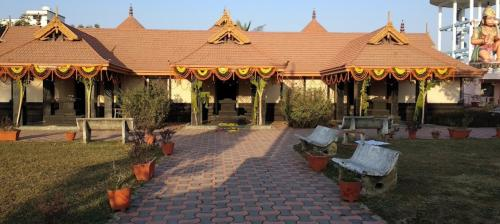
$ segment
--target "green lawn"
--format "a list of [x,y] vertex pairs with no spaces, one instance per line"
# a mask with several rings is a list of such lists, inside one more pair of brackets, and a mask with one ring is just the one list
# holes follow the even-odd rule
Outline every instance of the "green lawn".
[[[43,212],[42,206],[52,211],[62,204],[67,204],[67,209],[56,219],[56,223],[101,223],[106,221],[110,216],[111,211],[107,202],[106,193],[109,175],[111,174],[113,161],[124,172],[131,172],[130,163],[127,152],[128,146],[115,142],[97,142],[86,145],[79,143],[18,143],[2,143],[0,145],[0,196],[1,200],[0,207],[0,223],[40,223],[45,222],[46,217]],[[57,206],[51,207],[51,202]]]
[[[481,140],[470,139],[466,140],[417,140],[413,141],[403,140],[392,141],[389,148],[402,152],[398,166],[398,184],[395,189],[384,194],[372,197],[365,197],[361,200],[373,211],[391,223],[452,223],[500,223],[500,140],[493,139],[489,140]],[[349,158],[354,150],[346,147],[340,147],[338,157]],[[326,175],[334,179],[337,177],[337,169],[330,163]]]

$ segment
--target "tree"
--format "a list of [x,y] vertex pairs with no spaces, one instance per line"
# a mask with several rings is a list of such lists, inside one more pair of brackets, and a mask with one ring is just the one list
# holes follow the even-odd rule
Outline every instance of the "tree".
[[[251,25],[251,21],[250,21],[247,23],[242,23],[241,21],[237,20],[236,23],[236,25],[240,27],[242,30],[246,31],[250,31]],[[260,32],[264,30],[265,25],[262,25],[258,26],[251,30],[252,31],[256,32]]]

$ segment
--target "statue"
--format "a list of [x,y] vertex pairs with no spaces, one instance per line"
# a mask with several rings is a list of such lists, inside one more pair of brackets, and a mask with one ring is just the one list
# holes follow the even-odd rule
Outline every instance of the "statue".
[[489,6],[485,8],[483,13],[483,17],[478,27],[474,28],[472,37],[471,42],[475,46],[474,51],[471,58],[471,61],[480,61],[488,63],[500,63],[500,57],[497,56],[495,60],[494,54],[499,53],[500,49],[500,38],[499,34],[498,23],[495,10]]

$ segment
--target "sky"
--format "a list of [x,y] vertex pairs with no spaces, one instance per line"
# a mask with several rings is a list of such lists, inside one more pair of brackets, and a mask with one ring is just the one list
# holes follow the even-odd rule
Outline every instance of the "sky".
[[[437,7],[430,4],[428,0],[287,0],[184,0],[180,1],[166,0],[50,0],[0,0],[0,18],[17,18],[27,9],[39,9],[43,6],[58,7],[60,14],[66,17],[66,23],[73,25],[88,25],[99,24],[105,28],[114,28],[127,17],[129,5],[132,4],[134,9],[134,15],[147,29],[173,29],[204,30],[212,26],[221,15],[225,7],[229,10],[233,19],[245,22],[251,21],[254,26],[265,25],[264,31],[286,31],[293,32],[300,31],[311,19],[312,10],[316,8],[318,21],[330,32],[371,32],[387,24],[387,13],[391,11],[391,19],[397,28],[404,19],[406,32],[424,32],[428,22],[428,30],[433,40],[437,41]],[[444,24],[451,23],[451,10],[444,10]],[[451,40],[451,34],[449,38],[444,35],[444,40]],[[443,43],[444,49],[447,43]]]

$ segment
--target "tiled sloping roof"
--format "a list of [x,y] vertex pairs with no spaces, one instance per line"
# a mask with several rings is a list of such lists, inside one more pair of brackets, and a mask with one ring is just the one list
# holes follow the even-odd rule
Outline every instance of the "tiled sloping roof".
[[204,67],[227,66],[284,66],[285,61],[279,62],[269,57],[259,50],[252,44],[243,45],[234,43],[231,40],[230,42],[219,44],[214,44],[206,43],[180,60],[172,63],[174,65],[181,65],[195,67]]
[[0,63],[13,64],[17,63],[22,64],[28,63],[47,64],[95,64],[116,66],[122,68],[127,67],[94,37],[78,29],[67,26],[71,30],[81,38],[81,40],[75,41],[52,41],[50,40],[44,41],[33,39],[33,33],[41,29],[37,27],[9,27],[9,31],[5,36],[6,41],[0,44]]
[[[203,47],[209,38],[215,31],[206,30],[200,31],[162,30],[151,30],[147,29],[137,30],[103,29],[79,29],[78,35],[82,36],[83,40],[70,43],[62,43],[38,41],[33,42],[33,33],[39,28],[27,27],[9,27],[4,36],[4,42],[0,42],[0,63],[6,63],[8,58],[21,60],[30,63],[39,63],[43,61],[54,63],[87,63],[92,60],[101,61],[109,59],[110,63],[128,68],[139,74],[153,74],[164,75],[171,74],[170,64],[182,60],[205,61],[205,64],[217,61],[225,61],[235,64],[254,63],[262,59],[252,57],[252,63],[245,54],[248,50],[234,46],[224,46],[218,50],[207,47]],[[286,71],[287,75],[306,76],[319,76],[322,69],[342,65],[348,62],[363,63],[367,65],[381,65],[386,64],[402,66],[411,62],[412,66],[416,66],[414,57],[421,62],[428,62],[427,66],[438,63],[445,63],[457,67],[460,72],[477,73],[481,71],[464,64],[435,50],[429,37],[425,34],[406,34],[410,44],[401,46],[389,46],[375,45],[366,47],[366,43],[373,33],[318,33],[296,32],[244,32],[251,41],[251,45],[274,63],[284,63],[289,61]],[[195,51],[206,56],[199,56],[187,57]],[[224,52],[229,52],[233,56],[229,58],[223,56]],[[361,50],[368,56],[364,57],[358,54]],[[11,50],[15,48],[19,48],[15,53]],[[5,52],[10,52],[8,57]]]
[[141,30],[145,29],[139,22],[136,18],[130,15],[122,22],[122,23],[117,26],[117,29],[124,30]]
[[482,71],[462,63],[434,49],[432,42],[427,34],[405,34],[409,41],[408,45],[388,44],[389,43],[376,45],[369,44],[370,40],[380,32],[383,28],[370,33],[366,34],[352,40],[348,43],[334,56],[330,62],[322,66],[322,72],[326,72],[332,69],[351,66],[380,67],[441,67],[456,67],[460,73],[472,75],[481,75]]
[[316,33],[329,32],[314,18],[305,26],[301,32]]

